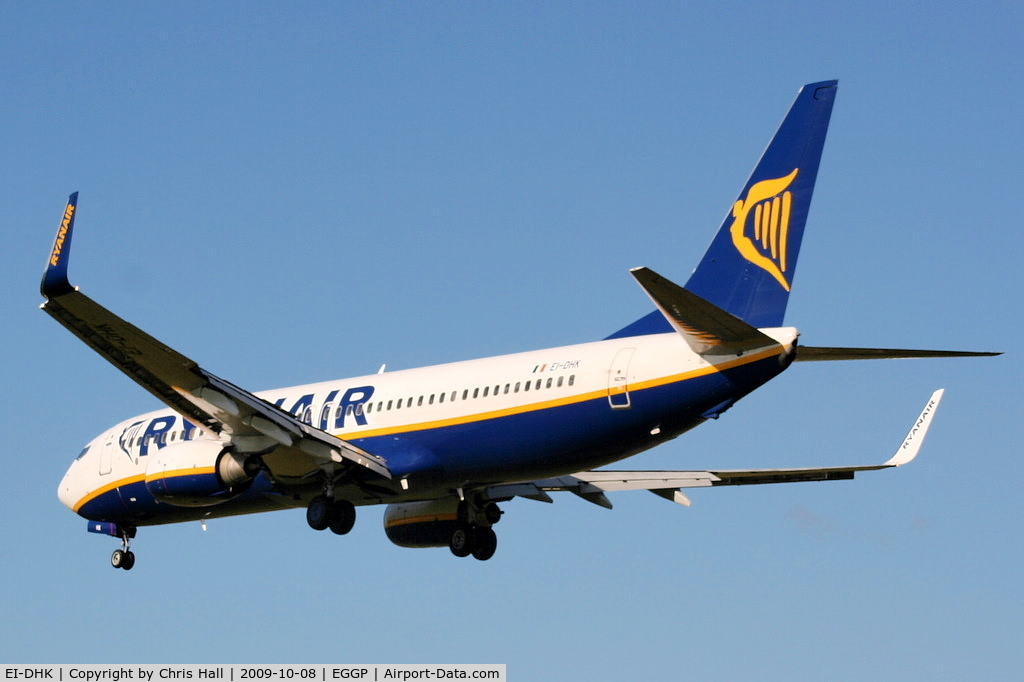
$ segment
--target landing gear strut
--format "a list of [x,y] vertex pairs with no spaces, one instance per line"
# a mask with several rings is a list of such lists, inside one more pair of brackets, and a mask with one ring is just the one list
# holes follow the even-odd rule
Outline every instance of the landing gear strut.
[[458,523],[450,538],[449,545],[451,552],[458,557],[467,557],[471,555],[478,560],[485,561],[493,556],[497,547],[497,537],[491,526],[500,520],[502,512],[494,502],[488,502],[481,507],[464,500],[458,506]]
[[131,570],[135,564],[135,555],[130,549],[130,539],[135,533],[124,530],[121,535],[122,541],[122,545],[121,549],[115,550],[111,556],[111,566],[117,569]]

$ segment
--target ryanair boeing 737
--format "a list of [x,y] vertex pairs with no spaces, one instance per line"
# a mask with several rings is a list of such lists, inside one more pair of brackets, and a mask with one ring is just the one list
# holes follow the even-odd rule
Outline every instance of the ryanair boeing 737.
[[600,341],[254,393],[219,377],[97,304],[68,282],[68,266],[78,193],[69,198],[41,285],[42,309],[166,405],[165,409],[132,417],[104,431],[83,449],[59,484],[58,499],[88,521],[88,530],[120,538],[121,546],[111,557],[112,566],[130,570],[136,559],[129,546],[139,527],[301,507],[311,528],[345,535],[353,526],[359,505],[385,504],[384,525],[388,539],[403,547],[448,547],[457,556],[489,560],[498,545],[493,527],[503,515],[497,504],[519,497],[548,502],[553,491],[566,491],[609,509],[608,491],[646,490],[683,505],[690,505],[683,488],[847,479],[857,472],[901,466],[916,456],[943,392],[935,391],[892,458],[873,466],[727,471],[626,471],[599,468],[666,442],[722,412],[797,361],[984,355],[988,353],[797,346],[798,331],[782,325],[837,86],[832,80],[803,87],[691,278],[682,287],[644,267],[631,272],[657,309]]

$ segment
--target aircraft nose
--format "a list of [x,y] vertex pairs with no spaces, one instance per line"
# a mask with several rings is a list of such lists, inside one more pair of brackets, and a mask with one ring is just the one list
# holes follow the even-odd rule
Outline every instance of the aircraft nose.
[[74,505],[76,501],[71,482],[71,468],[65,474],[60,483],[57,490],[57,496],[61,503],[65,505],[68,509],[74,510]]

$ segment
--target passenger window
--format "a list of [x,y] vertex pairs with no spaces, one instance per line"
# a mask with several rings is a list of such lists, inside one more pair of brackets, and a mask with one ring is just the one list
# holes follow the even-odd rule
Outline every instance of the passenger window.
[[549,389],[552,387],[553,379],[554,378],[549,377],[546,382],[546,386],[545,387]]
[[564,379],[564,377],[563,376],[559,376],[557,382],[557,387],[562,387]]
[[423,402],[423,396],[419,396],[417,403],[417,406],[422,406]]
[[569,386],[573,386],[574,384],[575,375],[570,375],[568,384]]
[[485,386],[483,390],[483,397],[488,397],[489,390],[489,386]]
[[[467,400],[468,398],[469,393],[469,389],[465,389],[463,392],[462,396],[462,400]],[[474,397],[476,397],[475,394]]]
[[393,401],[391,400],[389,400],[387,401],[386,410],[390,411],[392,408]]
[[428,404],[432,405],[433,403],[434,405],[435,395],[436,394],[431,394],[429,397]]
[[517,394],[520,390],[521,382],[516,382],[514,386],[513,392]]

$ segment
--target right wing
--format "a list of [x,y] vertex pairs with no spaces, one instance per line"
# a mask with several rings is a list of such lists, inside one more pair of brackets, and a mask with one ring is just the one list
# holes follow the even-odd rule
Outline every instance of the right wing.
[[261,455],[271,475],[277,479],[301,480],[325,471],[332,474],[347,473],[357,485],[392,478],[386,462],[354,445],[304,423],[293,415],[222,379],[96,303],[69,283],[67,271],[78,192],[70,196],[41,284],[41,293],[47,299],[41,308],[133,380],[181,415],[231,444],[236,452]]
[[489,487],[484,491],[487,498],[497,501],[517,496],[543,501],[552,502],[548,492],[563,491],[571,492],[595,504],[608,508],[613,507],[604,493],[631,490],[646,490],[685,506],[690,506],[690,501],[681,491],[685,488],[854,479],[855,473],[902,466],[916,458],[943,394],[943,388],[933,393],[904,440],[893,456],[882,464],[858,466],[781,469],[725,470],[711,471],[633,471],[593,470],[555,478]]

